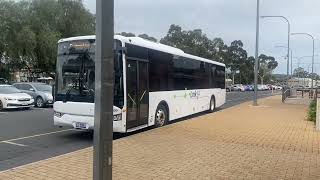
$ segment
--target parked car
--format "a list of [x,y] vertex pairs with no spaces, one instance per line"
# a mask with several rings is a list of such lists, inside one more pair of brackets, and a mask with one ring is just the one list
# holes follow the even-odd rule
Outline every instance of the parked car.
[[9,84],[7,80],[3,78],[0,78],[0,84]]
[[236,85],[232,85],[231,88],[232,91],[245,91],[245,89],[243,85],[241,84],[234,84]]
[[245,85],[244,88],[245,86],[245,91],[253,91],[254,89],[255,88],[251,85]]
[[53,87],[44,83],[16,83],[12,85],[14,86],[23,92],[28,94],[34,98],[35,100],[35,106],[41,108],[53,104],[52,88]]
[[257,87],[258,91],[263,91],[267,90],[266,86],[264,85],[258,84]]
[[269,90],[273,90],[273,86],[271,84],[267,84],[269,85],[266,85],[268,89]]
[[29,95],[25,93],[23,93],[18,89],[13,86],[9,85],[0,85],[0,111],[4,109],[13,109],[22,108],[29,109],[29,108],[34,106],[34,99]]

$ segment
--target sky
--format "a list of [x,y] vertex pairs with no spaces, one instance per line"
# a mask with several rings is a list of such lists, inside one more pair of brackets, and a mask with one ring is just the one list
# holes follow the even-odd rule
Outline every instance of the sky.
[[[150,0],[115,0],[115,32],[131,32],[137,34],[145,33],[160,39],[165,36],[171,24],[175,24],[179,25],[185,30],[202,29],[205,34],[210,38],[221,37],[228,45],[234,40],[242,40],[245,48],[250,56],[254,56],[255,50],[256,0],[162,0],[158,1]],[[300,32],[309,33],[320,39],[320,10],[320,0],[260,0],[260,15],[286,16],[289,20],[291,25],[291,32]],[[275,57],[279,64],[278,68],[273,72],[285,74],[287,71],[287,63],[285,57],[288,51],[284,48],[278,48],[274,46],[287,46],[287,24],[283,19],[277,18],[268,18],[266,19],[260,19],[260,33],[259,54],[263,53]],[[291,41],[290,45],[293,52],[293,69],[298,68],[298,62],[297,57],[312,56],[312,41],[309,37],[303,36],[291,36]],[[319,54],[315,59],[315,72],[320,74],[320,40],[316,40],[315,43],[315,54]],[[300,66],[311,72],[311,57],[307,57],[300,60]],[[85,6],[93,13],[95,13],[95,0],[84,0]]]

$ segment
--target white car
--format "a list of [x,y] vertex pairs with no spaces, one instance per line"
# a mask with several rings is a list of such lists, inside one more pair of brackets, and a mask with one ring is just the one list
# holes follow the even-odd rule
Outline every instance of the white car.
[[34,106],[34,99],[29,95],[25,93],[22,93],[21,91],[14,87],[10,85],[0,85],[0,111],[4,109],[12,109],[23,108],[27,109]]
[[234,84],[236,85],[232,85],[231,88],[232,91],[245,91],[245,87],[241,84]]

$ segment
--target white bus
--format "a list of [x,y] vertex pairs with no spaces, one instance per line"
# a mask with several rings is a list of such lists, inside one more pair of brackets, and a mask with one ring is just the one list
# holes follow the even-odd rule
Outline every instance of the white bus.
[[[225,76],[225,65],[221,63],[187,54],[179,49],[142,39],[138,37],[126,37],[115,35],[114,46],[114,71],[115,75],[114,86],[114,117],[113,128],[114,132],[126,133],[150,126],[160,127],[171,121],[197,113],[205,111],[214,111],[214,109],[223,105],[226,101]],[[92,130],[94,126],[95,50],[95,36],[83,36],[59,40],[58,45],[58,54],[56,72],[55,99],[54,108],[54,124],[61,127],[65,126],[80,129]]]

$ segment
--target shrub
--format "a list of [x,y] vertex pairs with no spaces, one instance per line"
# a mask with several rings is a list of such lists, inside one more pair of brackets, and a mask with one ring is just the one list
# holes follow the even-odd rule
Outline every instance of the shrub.
[[308,116],[308,120],[311,121],[316,122],[316,118],[317,104],[315,100],[314,100],[310,103],[309,107]]

